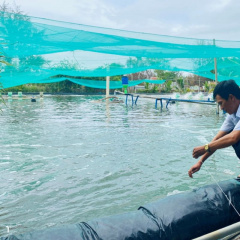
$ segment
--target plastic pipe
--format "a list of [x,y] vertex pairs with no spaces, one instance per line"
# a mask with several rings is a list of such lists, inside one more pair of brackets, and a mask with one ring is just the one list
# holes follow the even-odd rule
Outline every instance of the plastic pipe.
[[225,237],[235,233],[237,234],[238,231],[240,231],[240,222],[235,223],[227,227],[217,230],[213,232],[197,238],[193,239],[194,240],[216,240],[221,239]]

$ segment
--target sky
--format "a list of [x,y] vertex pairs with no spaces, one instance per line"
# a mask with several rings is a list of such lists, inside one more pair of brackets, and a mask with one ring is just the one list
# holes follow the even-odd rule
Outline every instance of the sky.
[[31,16],[51,19],[82,24],[103,27],[132,31],[184,37],[205,39],[228,40],[240,41],[240,0],[0,0],[0,5],[4,2],[12,6],[17,5],[26,14]]

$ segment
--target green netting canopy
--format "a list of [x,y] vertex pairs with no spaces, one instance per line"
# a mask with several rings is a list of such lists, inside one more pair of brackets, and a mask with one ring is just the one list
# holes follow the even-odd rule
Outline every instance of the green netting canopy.
[[[11,66],[1,65],[1,81],[4,88],[30,83],[43,83],[54,82],[64,80],[55,76],[68,76],[67,79],[80,84],[88,84],[97,88],[102,84],[98,81],[92,82],[83,78],[89,78],[120,75],[133,73],[150,69],[157,69],[173,71],[183,71],[212,79],[215,79],[214,62],[214,58],[217,58],[218,80],[233,79],[240,83],[240,41],[230,41],[174,37],[125,31],[76,24],[20,15],[4,12],[0,12],[0,52],[2,52]],[[121,83],[115,83],[117,88]]]

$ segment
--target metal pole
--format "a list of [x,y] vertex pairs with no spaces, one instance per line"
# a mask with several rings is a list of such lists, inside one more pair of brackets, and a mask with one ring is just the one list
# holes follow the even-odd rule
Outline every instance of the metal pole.
[[193,239],[194,240],[216,240],[221,239],[227,236],[231,235],[235,233],[236,235],[240,229],[240,222],[233,224],[229,226],[213,232],[197,238]]
[[108,75],[106,78],[106,97],[109,97],[109,93],[110,83],[110,78]]

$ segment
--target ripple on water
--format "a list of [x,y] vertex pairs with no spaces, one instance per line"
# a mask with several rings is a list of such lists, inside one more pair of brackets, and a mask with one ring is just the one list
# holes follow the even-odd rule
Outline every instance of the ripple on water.
[[10,226],[11,234],[46,228],[50,226],[86,221],[95,218],[135,210],[141,205],[154,201],[169,195],[191,190],[203,185],[214,182],[204,167],[218,180],[228,179],[235,175],[236,167],[239,167],[239,162],[231,149],[218,151],[206,162],[201,170],[191,180],[187,175],[187,171],[195,161],[191,156],[193,148],[197,145],[210,141],[217,132],[225,117],[216,116],[214,106],[206,106],[183,103],[169,105],[169,110],[154,109],[155,100],[139,98],[137,106],[125,106],[125,104],[113,104],[97,103],[90,102],[102,98],[98,96],[59,96],[57,97],[45,97],[43,101],[33,105],[25,101],[16,101],[8,102],[1,116],[0,142],[2,146],[0,162],[0,195],[1,199],[0,230],[0,235],[6,235],[6,226]]

